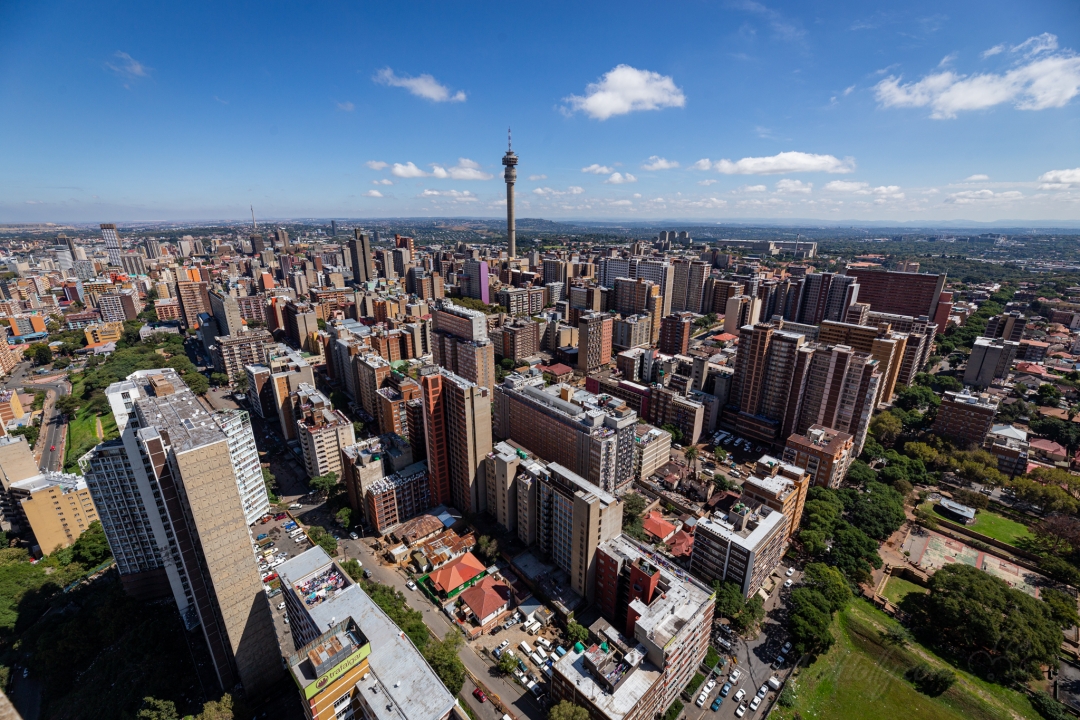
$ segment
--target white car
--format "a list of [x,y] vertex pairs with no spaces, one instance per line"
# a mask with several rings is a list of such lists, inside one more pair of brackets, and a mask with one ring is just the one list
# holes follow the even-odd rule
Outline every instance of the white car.
[[286,605],[285,602],[282,602],[278,604],[277,609],[281,610],[285,610],[284,609]]
[[747,694],[745,689],[740,689],[734,697],[734,702],[741,703],[744,698],[745,698]]
[[791,577],[794,573],[796,568],[792,567],[790,569],[789,567],[785,574],[787,577]]
[[786,589],[790,589],[793,584],[793,582],[790,578],[784,581],[783,587]]
[[503,640],[498,647],[499,651],[505,648],[509,645],[509,640]]
[[708,691],[703,691],[699,696],[696,701],[696,705],[699,707],[703,707],[708,695]]
[[760,705],[762,701],[761,697],[756,697],[751,700],[749,707],[750,711],[756,711]]
[[769,690],[768,684],[763,684],[759,689],[757,693],[757,697],[764,698],[767,694]]
[[411,590],[415,590],[416,586],[414,582],[410,580],[406,582],[406,587]]
[[710,677],[706,685],[706,690],[710,691],[714,688],[716,684],[716,680],[714,677]]
[[745,704],[740,704],[736,710],[735,715],[738,719],[745,715],[747,707]]
[[733,669],[729,675],[729,681],[733,684],[737,684],[741,676],[741,670],[737,669]]

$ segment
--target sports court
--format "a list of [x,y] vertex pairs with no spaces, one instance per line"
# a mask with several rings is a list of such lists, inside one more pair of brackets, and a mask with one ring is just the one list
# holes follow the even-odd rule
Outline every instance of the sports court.
[[963,563],[980,569],[1002,580],[1014,588],[1038,598],[1038,586],[1043,582],[1043,578],[1037,574],[1000,558],[980,551],[956,540],[930,532],[925,539],[925,545],[915,562],[922,568],[931,572],[952,563]]

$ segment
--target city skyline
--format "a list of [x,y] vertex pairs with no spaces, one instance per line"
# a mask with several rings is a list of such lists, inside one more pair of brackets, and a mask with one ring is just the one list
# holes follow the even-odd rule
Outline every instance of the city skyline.
[[[556,219],[725,221],[794,219],[918,221],[1077,220],[1080,197],[1080,34],[1076,7],[1059,1],[1017,8],[1001,3],[949,8],[948,16],[930,2],[897,4],[872,12],[850,2],[811,12],[791,3],[763,4],[749,0],[710,7],[629,9],[615,15],[600,7],[551,9],[348,8],[304,9],[288,14],[191,6],[179,12],[120,3],[92,11],[70,4],[10,7],[1,13],[0,95],[9,111],[0,121],[0,130],[10,141],[0,149],[0,222],[90,222],[245,218],[251,204],[270,217],[498,217],[506,214],[501,158],[504,128],[512,125],[521,162],[516,191],[518,216]],[[381,49],[389,41],[407,44],[408,54],[389,56]]]

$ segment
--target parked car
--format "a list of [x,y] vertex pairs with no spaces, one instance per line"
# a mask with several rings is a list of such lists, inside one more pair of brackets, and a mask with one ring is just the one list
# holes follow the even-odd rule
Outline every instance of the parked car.
[[769,690],[768,684],[766,683],[761,686],[758,691],[757,694],[758,697],[763,698],[766,696]]
[[785,642],[782,648],[782,652],[785,654],[789,653],[792,648],[792,644],[790,641],[786,641],[788,642]]
[[790,578],[784,581],[783,587],[786,589],[790,589],[793,585],[793,582]]
[[372,575],[371,571],[367,569],[364,569],[362,575],[364,579],[369,579],[373,576]]
[[256,537],[256,541],[262,540],[268,537],[268,533],[261,533]]
[[732,688],[732,684],[730,682],[726,682],[722,687],[720,691],[720,697],[727,697],[730,692]]
[[734,697],[734,702],[741,703],[744,698],[745,698],[747,694],[745,689],[740,689]]
[[708,692],[706,691],[702,691],[696,701],[697,707],[703,707],[707,698]]
[[482,703],[486,702],[487,698],[483,691],[478,687],[474,689],[472,694]]
[[781,669],[784,665],[786,661],[784,655],[780,655],[774,660],[773,668],[777,670]]
[[415,590],[417,588],[416,587],[415,583],[411,580],[410,580],[406,582],[406,587],[411,590]]
[[750,712],[756,711],[760,705],[762,701],[762,697],[756,697],[751,700],[749,706]]
[[791,567],[787,569],[786,573],[785,573],[787,577],[791,577],[794,573],[795,571],[795,567]]
[[729,675],[729,682],[733,684],[737,684],[742,675],[741,670],[735,668]]
[[351,532],[350,531],[349,536],[352,540],[358,540],[358,536],[356,532]]
[[706,684],[706,689],[710,691],[716,686],[716,680],[714,676],[710,676]]
[[736,717],[739,718],[743,717],[745,715],[747,707],[745,704],[740,704],[738,708],[736,709],[735,714]]
[[302,509],[303,505],[299,503],[294,503],[289,505],[289,509]]
[[279,513],[275,515],[274,516],[274,520],[282,520],[289,516],[285,513]]
[[277,608],[280,610],[284,610],[284,609],[286,606],[285,602],[282,602],[278,604]]
[[723,697],[717,696],[719,697],[715,698],[710,708],[714,712],[718,711],[723,701]]

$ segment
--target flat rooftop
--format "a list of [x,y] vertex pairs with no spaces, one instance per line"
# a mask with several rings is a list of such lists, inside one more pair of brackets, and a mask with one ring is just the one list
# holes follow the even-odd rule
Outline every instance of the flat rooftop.
[[[644,648],[638,646],[625,656],[624,661],[634,653],[639,662],[627,676],[625,668],[614,693],[610,692],[596,680],[588,668],[588,664],[603,665],[609,659],[601,656],[612,656],[616,651],[610,644],[606,653],[598,646],[594,645],[578,653],[572,646],[567,653],[555,663],[554,670],[568,680],[577,694],[586,698],[606,717],[612,720],[619,720],[629,713],[662,676],[663,672],[645,656]],[[618,672],[617,666],[610,671]]]
[[370,652],[370,642],[351,618],[347,618],[313,641],[288,657],[287,662],[297,684],[303,689],[315,682],[339,663],[356,652],[365,648]]
[[[212,416],[202,405],[176,372],[170,369],[142,371],[129,381],[132,389],[137,388],[143,396],[134,402],[140,415],[147,419],[149,426],[168,438],[168,442],[176,452],[183,452],[225,440],[225,435]],[[111,385],[110,390],[117,385],[126,391],[128,382]]]

